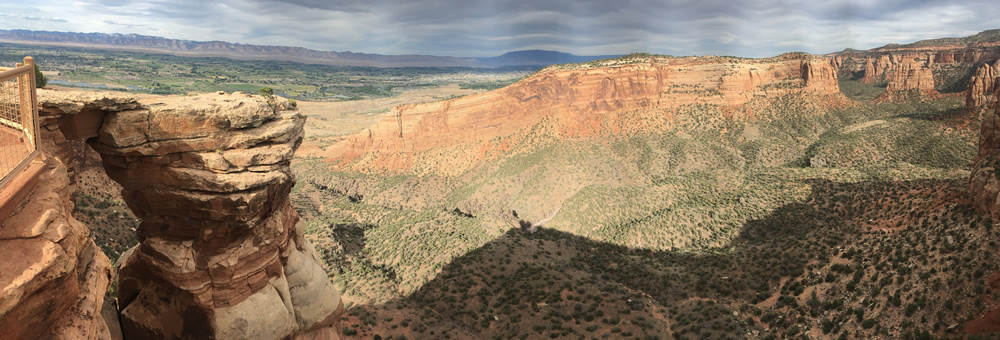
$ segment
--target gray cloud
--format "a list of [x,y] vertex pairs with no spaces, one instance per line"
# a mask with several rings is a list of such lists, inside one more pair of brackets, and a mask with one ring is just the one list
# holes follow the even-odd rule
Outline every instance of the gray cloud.
[[313,9],[348,12],[363,12],[368,10],[373,1],[367,0],[288,0],[284,1],[278,0],[254,0],[251,2],[256,2],[265,7],[275,9],[273,8],[293,6],[308,9]]
[[9,19],[31,21],[40,21],[60,23],[64,23],[68,22],[67,20],[55,17],[47,17],[31,15],[21,14],[12,14],[0,13],[0,17],[4,17]]
[[617,54],[638,51],[679,55],[735,55],[757,57],[776,55],[788,51],[826,53],[849,47],[870,48],[889,43],[904,43],[929,38],[969,35],[987,29],[1000,27],[1000,4],[994,0],[939,1],[885,0],[830,0],[826,1],[780,0],[737,1],[723,0],[486,0],[435,0],[417,1],[395,0],[82,0],[69,5],[59,0],[35,0],[31,12],[0,3],[1,28],[16,28],[90,32],[135,33],[194,40],[219,40],[243,43],[300,46],[316,49],[391,54],[422,54],[472,56],[491,56],[518,49],[553,49],[579,54]]

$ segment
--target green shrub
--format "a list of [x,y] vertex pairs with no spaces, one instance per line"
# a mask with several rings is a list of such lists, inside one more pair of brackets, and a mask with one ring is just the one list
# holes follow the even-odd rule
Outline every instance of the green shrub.
[[47,79],[45,75],[41,72],[39,67],[37,63],[34,64],[35,81],[36,83],[36,88],[43,88],[47,83]]
[[866,329],[870,329],[874,327],[876,324],[876,320],[872,319],[867,319],[862,322],[862,327]]
[[260,95],[265,98],[266,102],[273,110],[276,106],[276,102],[274,96],[274,92],[272,88],[268,87],[264,87],[259,90]]

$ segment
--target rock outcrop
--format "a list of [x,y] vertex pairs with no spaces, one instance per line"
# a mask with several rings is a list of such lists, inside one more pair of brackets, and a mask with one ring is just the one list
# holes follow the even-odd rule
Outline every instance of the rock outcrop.
[[989,64],[984,64],[977,68],[974,75],[970,79],[966,94],[966,108],[969,110],[977,110],[982,107],[986,106],[994,101],[994,93],[1000,89],[1000,61],[996,61],[991,67]]
[[48,115],[56,118],[67,138],[88,138],[88,144],[100,153],[108,175],[122,185],[125,202],[142,221],[137,231],[141,243],[122,256],[116,265],[120,314],[126,338],[278,339],[292,337],[337,338],[337,323],[343,307],[338,292],[330,283],[312,246],[307,242],[287,195],[295,182],[288,165],[303,136],[304,117],[295,111],[287,111],[287,101],[238,93],[155,98],[141,102],[134,99],[113,98],[106,102],[80,94],[42,91],[39,96]]
[[0,298],[0,337],[7,339],[109,339],[110,335],[105,321],[101,316],[104,296],[111,280],[110,261],[91,239],[89,229],[72,216],[73,204],[69,197],[73,191],[65,166],[57,158],[48,158],[41,161],[42,172],[34,190],[19,209],[0,223]]
[[[801,91],[821,95],[839,95],[836,70],[830,60],[802,54],[789,54],[769,59],[744,59],[721,57],[682,58],[644,57],[616,59],[595,67],[583,65],[549,68],[503,89],[450,100],[423,104],[399,106],[372,127],[333,146],[328,154],[334,158],[351,159],[371,151],[391,153],[424,151],[432,148],[466,142],[487,140],[533,126],[543,119],[556,119],[563,123],[562,130],[577,134],[594,129],[624,113],[641,111],[645,114],[660,116],[673,114],[672,109],[686,105],[708,105],[729,106],[740,105],[760,96],[774,96]],[[642,129],[633,125],[628,129]]]
[[887,90],[882,100],[897,98],[905,91],[908,95],[913,90],[926,94],[935,94],[939,91],[947,93],[955,93],[963,90],[974,70],[984,63],[993,63],[1000,58],[1000,45],[995,30],[981,32],[976,35],[960,38],[949,38],[926,40],[904,45],[892,44],[865,51],[849,50],[830,56],[838,61],[838,71],[852,73],[859,81],[869,83],[887,83]]
[[988,112],[984,114],[982,125],[979,147],[969,181],[969,191],[973,204],[979,212],[988,213],[995,221],[1000,219],[1000,177],[1000,137],[1000,103],[996,102],[1000,95],[1000,91],[995,91],[993,95],[993,101]]
[[865,57],[864,71],[864,75],[860,80],[861,82],[870,83],[883,81],[888,70],[891,69],[894,63],[892,55],[886,54],[881,54],[883,55],[873,56],[869,55]]
[[913,91],[918,91],[923,94],[933,94],[938,92],[935,89],[935,82],[930,63],[930,59],[923,59],[907,57],[905,58],[898,58],[891,71],[886,76],[887,84],[885,93],[882,96],[883,98],[896,96]]

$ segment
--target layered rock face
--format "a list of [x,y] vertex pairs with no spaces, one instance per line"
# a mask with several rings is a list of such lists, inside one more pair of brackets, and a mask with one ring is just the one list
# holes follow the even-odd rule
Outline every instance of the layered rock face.
[[866,56],[864,67],[864,76],[859,80],[866,83],[877,82],[883,80],[888,70],[890,70],[895,63],[898,63],[893,59],[901,59],[900,57],[887,54],[876,56]]
[[869,55],[864,55],[863,75],[859,80],[866,83],[881,82],[886,82],[886,90],[880,98],[882,100],[888,100],[915,90],[923,94],[936,94],[935,83],[933,68],[936,58],[935,54],[919,52],[902,52],[904,53]]
[[125,338],[277,339],[298,336],[317,338],[338,338],[336,324],[343,307],[338,293],[329,281],[311,245],[306,241],[287,195],[295,182],[288,165],[302,138],[305,118],[296,112],[283,110],[288,103],[280,98],[270,101],[259,97],[239,93],[160,98],[140,103],[132,99],[129,105],[99,105],[79,97],[48,101],[45,109],[60,117],[60,130],[82,138],[95,135],[87,141],[101,156],[108,175],[123,186],[123,196],[130,209],[143,220],[137,231],[141,243],[121,257],[117,263],[118,301]]
[[543,119],[554,118],[566,125],[561,127],[567,131],[582,131],[606,121],[614,121],[619,114],[638,111],[652,115],[671,115],[671,109],[686,105],[704,104],[730,106],[743,104],[757,96],[772,96],[801,91],[822,95],[839,95],[836,70],[830,60],[801,54],[793,54],[769,59],[741,59],[720,57],[619,59],[604,65],[547,69],[503,89],[440,102],[399,106],[372,127],[333,146],[329,155],[335,158],[350,159],[371,151],[393,152],[418,152],[437,147],[472,141],[481,141],[510,134],[518,130],[533,126]]
[[904,62],[898,63],[893,71],[888,77],[888,81],[886,89],[886,93],[892,94],[912,90],[918,90],[925,93],[931,92],[935,92],[934,79],[931,68],[928,66],[930,61],[921,62],[913,58],[911,62]]
[[993,93],[994,99],[988,111],[983,118],[979,148],[969,180],[969,192],[974,205],[980,212],[988,213],[995,220],[1000,220],[1000,180],[999,176],[1000,164],[1000,106],[995,98],[1000,98],[1000,90]]
[[88,228],[72,217],[73,204],[70,199],[73,189],[64,165],[57,158],[47,158],[44,162],[42,171],[34,191],[25,201],[24,205],[0,224],[0,299],[0,337],[7,339],[110,339],[110,334],[105,321],[100,314],[105,293],[111,280],[110,262],[90,237]]
[[[94,242],[86,225],[73,218],[74,205],[70,197],[76,189],[72,179],[75,167],[80,159],[78,149],[83,143],[67,140],[59,130],[59,116],[43,110],[40,114],[40,127],[39,146],[42,156],[31,164],[26,172],[37,170],[40,175],[34,181],[34,188],[12,215],[0,218],[0,270],[0,337],[14,339],[103,339],[114,338],[108,326],[118,320],[106,320],[101,315],[105,294],[111,282],[111,263]],[[52,92],[39,89],[40,105],[60,106],[56,111],[64,110],[73,115],[92,109],[127,109],[139,106],[134,101],[100,95],[75,93],[73,101],[62,97],[48,103]]]
[[[964,79],[966,67],[993,62],[1000,58],[1000,43],[978,43],[977,44],[903,46],[889,47],[874,49],[864,52],[848,52],[832,57],[841,61],[839,69],[852,72],[862,72],[859,81],[868,83],[879,82],[887,82],[886,92],[881,99],[890,99],[904,92],[915,90],[925,93],[936,93],[936,88],[956,79]],[[934,71],[939,71],[938,77],[944,78],[936,80]]]
[[976,110],[993,102],[994,98],[993,94],[1000,89],[1000,61],[996,61],[991,67],[989,64],[984,64],[977,68],[969,83],[966,94],[966,108],[970,110]]

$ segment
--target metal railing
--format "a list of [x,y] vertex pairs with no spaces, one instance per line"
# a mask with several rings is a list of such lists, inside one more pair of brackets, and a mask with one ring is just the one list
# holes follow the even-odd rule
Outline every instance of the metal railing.
[[34,63],[32,57],[25,57],[23,63],[19,63],[13,68],[0,68],[0,177],[0,188],[5,187],[15,175],[21,172],[38,153],[38,113],[35,86]]

